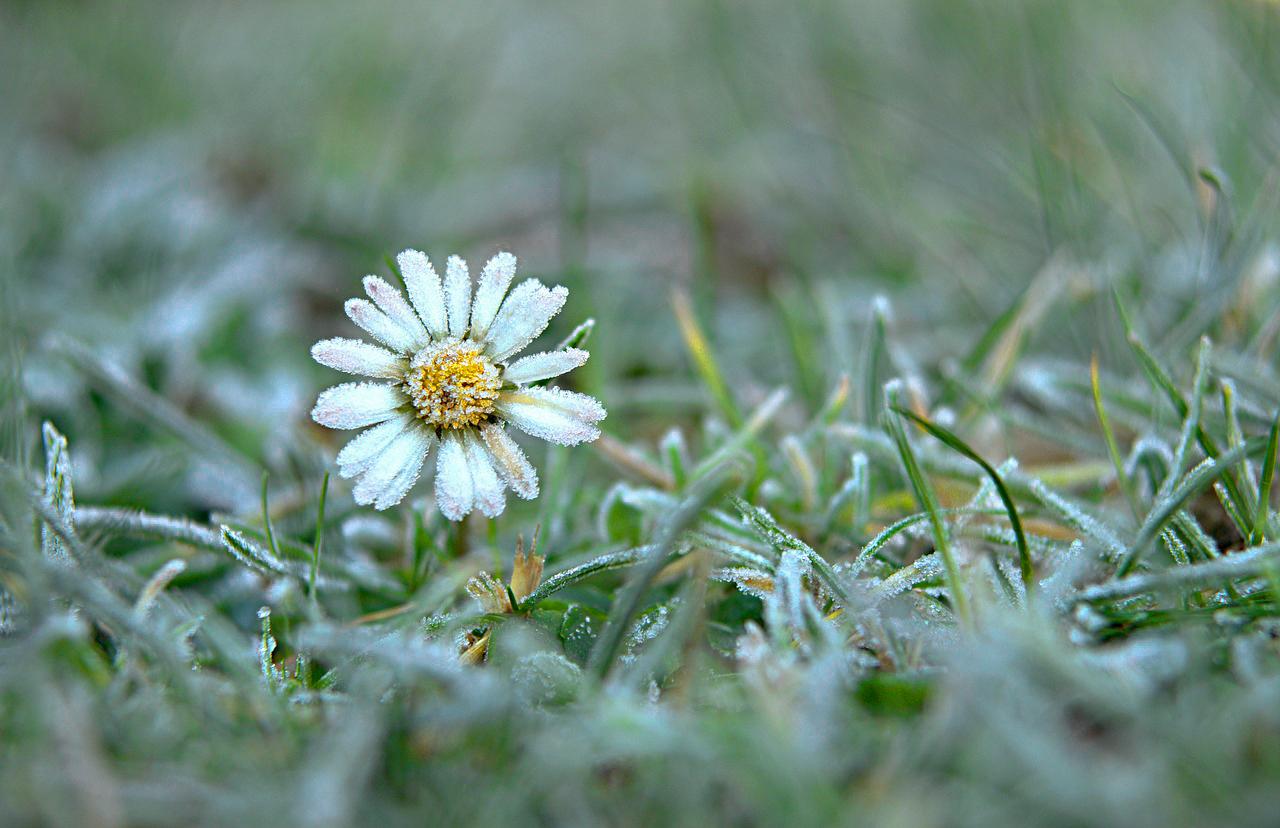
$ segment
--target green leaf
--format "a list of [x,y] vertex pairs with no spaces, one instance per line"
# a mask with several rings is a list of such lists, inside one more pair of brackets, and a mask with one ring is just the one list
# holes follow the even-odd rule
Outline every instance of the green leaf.
[[589,610],[579,604],[570,604],[564,612],[557,633],[567,656],[580,666],[585,666],[598,637],[597,626]]
[[865,709],[874,714],[899,717],[915,716],[923,712],[927,703],[933,692],[933,685],[925,680],[899,675],[883,673],[874,673],[858,684],[855,694],[859,702]]
[[558,344],[554,350],[565,350],[569,348],[585,348],[596,324],[594,318],[589,318],[574,328],[573,331]]

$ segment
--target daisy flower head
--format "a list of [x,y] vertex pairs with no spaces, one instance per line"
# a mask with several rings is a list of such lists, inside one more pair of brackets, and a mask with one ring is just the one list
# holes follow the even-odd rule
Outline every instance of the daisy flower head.
[[492,518],[504,511],[506,488],[527,500],[538,496],[538,475],[506,427],[564,446],[596,440],[605,410],[595,398],[566,390],[530,385],[560,375],[585,363],[588,352],[571,348],[514,358],[542,333],[567,300],[567,289],[527,279],[509,290],[516,273],[516,257],[503,251],[487,261],[474,287],[465,262],[455,255],[448,259],[443,281],[424,253],[408,249],[396,257],[409,297],[376,275],[362,280],[368,299],[354,298],[345,303],[346,315],[379,344],[337,337],[317,342],[311,351],[314,360],[330,368],[376,380],[345,383],[322,391],[311,415],[318,424],[335,429],[364,429],[337,454],[340,476],[356,479],[353,494],[356,502],[383,510],[400,502],[418,479],[431,451],[436,451],[435,499],[439,510],[450,520],[459,520],[475,509]]

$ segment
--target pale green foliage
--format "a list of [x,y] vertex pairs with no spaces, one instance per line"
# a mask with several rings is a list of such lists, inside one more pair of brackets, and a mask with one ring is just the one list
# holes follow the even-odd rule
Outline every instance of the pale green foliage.
[[[1139,825],[1272,824],[1280,803],[1280,519],[1275,508],[1280,282],[1275,146],[1280,100],[1276,6],[1260,2],[736,2],[541,4],[302,3],[10,3],[0,13],[0,182],[0,824],[434,824]],[[519,254],[521,272],[570,289],[569,307],[532,349],[589,348],[592,359],[558,384],[606,404],[605,439],[591,447],[529,447],[541,493],[492,521],[445,522],[420,487],[386,513],[360,507],[333,470],[339,443],[306,419],[316,393],[333,379],[307,353],[336,324],[356,274],[399,279],[392,253],[410,246],[482,261],[501,248]],[[517,540],[534,537],[547,568],[531,595],[506,595]],[[482,604],[466,588],[483,571]]]

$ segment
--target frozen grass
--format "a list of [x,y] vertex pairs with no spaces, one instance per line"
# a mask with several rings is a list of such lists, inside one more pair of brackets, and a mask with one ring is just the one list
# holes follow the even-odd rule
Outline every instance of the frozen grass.
[[[8,4],[0,12],[4,163],[0,173],[0,824],[268,824],[1272,824],[1280,803],[1280,519],[1275,510],[1280,274],[1275,158],[1280,110],[1272,3],[1008,4],[936,1],[799,4],[688,2],[419,9],[418,4]],[[481,260],[498,248],[515,250],[528,274],[571,288],[569,312],[544,337],[592,350],[573,382],[609,406],[605,438],[590,447],[536,449],[543,491],[496,520],[449,524],[418,493],[385,514],[355,506],[347,483],[327,480],[338,442],[305,415],[332,375],[308,361],[310,343],[333,332],[357,278],[409,245]],[[535,535],[547,569],[536,589],[509,589],[518,538]]]

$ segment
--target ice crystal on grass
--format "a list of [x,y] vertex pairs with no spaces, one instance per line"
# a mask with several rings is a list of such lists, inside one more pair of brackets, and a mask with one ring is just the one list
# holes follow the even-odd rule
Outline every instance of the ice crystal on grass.
[[[54,516],[61,521],[64,531],[72,531],[74,526],[74,502],[71,461],[66,438],[50,423],[46,422],[43,427],[43,435],[46,459],[46,463],[43,495]],[[65,540],[45,522],[41,527],[41,535],[44,552],[52,560],[64,565],[72,563]]]
[[648,643],[654,641],[667,627],[671,619],[671,609],[678,603],[678,599],[674,599],[670,604],[661,604],[641,614],[633,624],[624,642],[620,661],[625,664],[635,663],[639,651]]
[[898,570],[880,583],[875,590],[875,596],[877,603],[890,598],[924,581],[939,577],[943,571],[942,561],[938,553],[931,553],[918,559],[911,564]]
[[1073,580],[1079,576],[1084,564],[1084,548],[1080,540],[1075,540],[1066,549],[1052,556],[1048,559],[1044,574],[1038,585],[1039,594],[1057,610],[1062,611],[1068,609],[1071,596],[1073,592]]
[[1029,482],[1032,491],[1038,500],[1095,543],[1106,556],[1113,559],[1120,559],[1126,554],[1126,547],[1111,529],[1101,522],[1088,514],[1084,510],[1052,490],[1037,478],[1031,478]]
[[764,570],[747,567],[729,567],[713,570],[711,574],[712,579],[734,584],[737,588],[750,595],[760,598],[767,598],[774,590],[774,579],[772,573]]
[[282,689],[284,682],[284,673],[274,662],[277,646],[277,642],[271,630],[271,609],[265,605],[258,610],[257,615],[261,622],[261,636],[258,651],[260,667],[264,679],[268,687],[274,691]]

